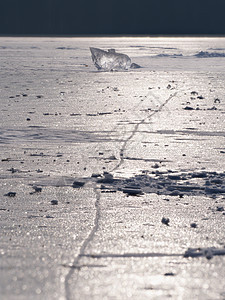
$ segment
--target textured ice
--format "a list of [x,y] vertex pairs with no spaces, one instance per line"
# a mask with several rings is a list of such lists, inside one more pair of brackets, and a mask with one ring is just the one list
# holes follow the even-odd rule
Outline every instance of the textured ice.
[[[15,299],[135,299],[158,298],[165,299],[170,295],[172,299],[225,299],[225,290],[221,278],[225,278],[224,221],[225,174],[224,115],[225,110],[224,91],[225,73],[224,58],[200,58],[193,56],[200,51],[214,52],[225,47],[225,38],[130,38],[80,38],[36,38],[0,37],[0,99],[1,103],[0,116],[0,184],[1,190],[0,219],[1,244],[0,255],[0,300]],[[106,50],[113,47],[144,67],[136,72],[99,72],[92,63],[89,49],[91,45]],[[170,55],[182,53],[183,57],[176,58],[155,56],[161,53]],[[169,226],[161,222],[163,217],[170,220]],[[193,107],[193,110],[184,110],[186,106]],[[218,110],[207,110],[215,105]],[[134,47],[141,44],[141,50]],[[192,250],[185,253],[189,246]],[[172,273],[176,276],[166,276]]]
[[[105,184],[100,188],[104,190],[115,191],[121,191],[128,195],[142,195],[146,193],[150,194],[152,193],[160,195],[178,196],[183,197],[184,195],[188,196],[198,196],[202,195],[210,197],[217,195],[225,195],[225,172],[222,173],[202,171],[196,172],[177,173],[170,170],[170,172],[159,173],[157,172],[149,174],[141,174],[128,178],[114,178],[112,173],[104,172],[103,176],[98,173],[97,182]],[[92,176],[91,178],[86,177],[84,180],[87,182],[96,180],[96,176]],[[219,207],[218,211],[222,211],[223,207]],[[126,156],[124,159],[128,159]]]
[[134,63],[131,63],[131,59],[126,54],[118,53],[114,49],[110,49],[107,51],[102,50],[97,48],[90,47],[90,50],[92,55],[92,59],[94,63],[94,64],[98,70],[103,70],[107,71],[116,70],[126,70],[130,68],[139,68],[140,66]]

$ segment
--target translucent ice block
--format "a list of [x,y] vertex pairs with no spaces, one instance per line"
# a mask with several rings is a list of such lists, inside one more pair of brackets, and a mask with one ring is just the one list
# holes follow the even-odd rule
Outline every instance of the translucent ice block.
[[107,51],[102,50],[97,48],[90,47],[90,50],[92,55],[92,59],[94,63],[98,70],[104,70],[108,71],[115,70],[126,70],[130,68],[132,64],[131,63],[131,59],[127,55],[119,53],[116,52],[115,49],[110,49]]

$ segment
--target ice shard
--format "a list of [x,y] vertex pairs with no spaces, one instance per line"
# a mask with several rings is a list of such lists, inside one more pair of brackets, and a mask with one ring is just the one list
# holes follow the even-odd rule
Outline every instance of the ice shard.
[[121,53],[117,53],[114,49],[110,49],[107,51],[96,48],[90,47],[90,50],[92,55],[92,59],[94,63],[94,64],[98,70],[112,71],[115,70],[126,70],[130,68],[135,68],[140,67],[139,65],[135,64],[131,64],[131,59],[126,55]]

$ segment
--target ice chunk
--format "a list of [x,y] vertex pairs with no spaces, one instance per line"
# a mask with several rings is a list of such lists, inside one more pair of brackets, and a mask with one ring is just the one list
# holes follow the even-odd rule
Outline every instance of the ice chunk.
[[92,55],[92,59],[94,63],[94,64],[98,70],[103,70],[107,71],[116,70],[126,70],[130,68],[136,68],[140,67],[139,65],[135,64],[131,64],[131,59],[126,55],[121,53],[117,53],[114,49],[110,49],[107,51],[102,50],[97,48],[90,47],[90,50]]
[[188,249],[184,254],[184,256],[185,258],[190,257],[199,257],[204,256],[208,259],[211,259],[213,256],[218,255],[225,255],[225,248],[221,248],[210,247],[206,248],[188,248]]
[[132,69],[141,68],[141,66],[135,63],[132,63],[130,67]]
[[198,52],[198,53],[193,56],[195,56],[199,58],[203,58],[218,57],[225,57],[225,53],[211,52],[212,53],[205,51],[202,51]]

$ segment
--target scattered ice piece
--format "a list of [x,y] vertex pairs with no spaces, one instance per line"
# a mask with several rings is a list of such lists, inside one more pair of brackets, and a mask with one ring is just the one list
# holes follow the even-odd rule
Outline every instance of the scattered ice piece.
[[51,200],[51,204],[54,205],[58,205],[58,200]]
[[169,226],[170,219],[168,218],[163,217],[161,221],[162,223],[168,226]]
[[117,160],[117,158],[113,155],[109,157],[106,159],[113,160]]
[[209,188],[211,187],[206,187],[205,190],[206,193],[209,194],[220,194],[225,193],[225,188],[215,188],[217,187],[213,188],[215,187]]
[[168,178],[172,180],[181,180],[182,178],[182,176],[178,175],[168,175]]
[[213,107],[206,109],[209,110],[217,110],[217,107],[213,106]]
[[143,194],[142,190],[140,188],[133,186],[128,186],[122,189],[123,193],[125,193],[131,196],[135,196]]
[[211,52],[212,53],[205,51],[201,51],[194,55],[195,56],[201,58],[217,57],[225,57],[225,53]]
[[220,99],[216,98],[214,101],[214,103],[220,103],[221,102]]
[[173,196],[178,196],[182,195],[178,190],[174,190],[168,195]]
[[141,68],[141,66],[135,63],[132,63],[130,67],[132,69]]
[[182,54],[170,54],[162,53],[155,56],[158,57],[169,57],[174,58],[181,57],[184,55]]
[[99,112],[98,115],[104,115],[113,114],[111,112]]
[[9,169],[6,170],[11,172],[13,172],[11,173],[20,172],[20,170],[18,169],[14,169],[13,167]]
[[224,207],[222,206],[217,206],[217,207],[216,211],[220,211],[220,212],[224,211]]
[[171,170],[160,172],[157,168],[156,170],[142,173],[128,178],[114,178],[113,174],[108,172],[100,173],[93,173],[90,178],[77,179],[74,183],[73,187],[80,188],[89,180],[104,184],[105,188],[103,189],[121,191],[129,195],[138,195],[152,193],[162,195],[177,196],[181,198],[185,195],[191,195],[195,196],[204,195],[211,197],[214,197],[219,194],[225,194],[225,173],[209,172],[204,171],[186,172],[179,173]]
[[96,182],[101,183],[112,183],[114,181],[113,176],[113,175],[107,172],[104,172],[103,174],[104,176],[105,177],[100,179]]
[[159,164],[156,163],[150,167],[154,168],[155,168],[155,169],[160,167]]
[[225,248],[219,249],[218,249],[214,247],[211,247],[207,248],[188,248],[188,249],[184,254],[184,256],[185,258],[190,257],[199,257],[203,256],[207,258],[207,259],[211,259],[214,255],[225,255]]
[[176,274],[172,272],[168,272],[163,275],[165,276],[175,276]]
[[215,178],[211,180],[211,183],[216,184],[223,184],[223,180],[218,178]]
[[74,180],[72,187],[75,188],[80,188],[80,187],[84,186],[85,182],[75,181]]
[[196,172],[192,173],[191,177],[194,178],[203,178],[207,177],[207,173],[204,171],[202,172]]
[[90,176],[96,178],[98,177],[101,177],[101,174],[97,173],[94,173]]
[[76,113],[71,113],[70,116],[80,116],[82,114]]
[[37,193],[42,191],[42,188],[37,186],[32,186],[32,188],[33,188],[36,193],[37,191]]
[[118,191],[114,190],[101,190],[101,193],[116,193]]
[[7,194],[3,194],[5,195],[3,196],[14,197],[16,196],[16,192],[9,192]]
[[0,160],[3,162],[7,162],[11,159],[9,158],[4,158]]
[[44,156],[44,153],[42,151],[41,153],[37,154],[39,153],[30,154],[30,156]]
[[183,109],[186,110],[194,110],[194,108],[189,106],[187,106]]
[[97,48],[90,47],[90,49],[92,57],[94,64],[98,70],[112,71],[113,70],[126,70],[130,68],[139,68],[140,66],[134,63],[131,64],[131,59],[126,55],[121,53],[117,53],[114,49],[110,49],[107,51],[102,50]]

